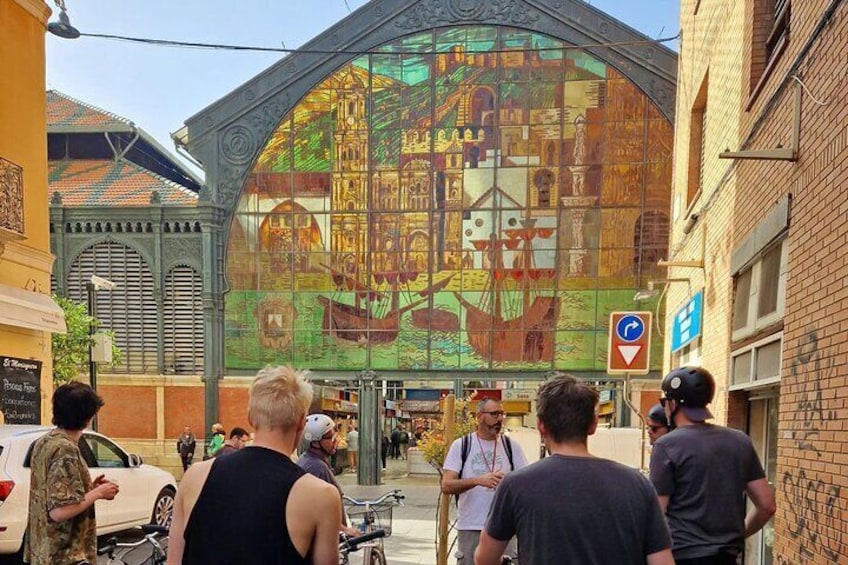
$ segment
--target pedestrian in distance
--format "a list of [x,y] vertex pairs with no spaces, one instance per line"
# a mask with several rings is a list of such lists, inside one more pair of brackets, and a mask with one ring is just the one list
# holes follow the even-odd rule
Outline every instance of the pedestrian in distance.
[[[502,435],[504,414],[500,400],[486,397],[478,402],[476,409],[477,426],[475,431],[454,441],[449,448],[443,467],[441,491],[446,494],[458,495],[457,542],[457,565],[473,565],[474,554],[497,488],[508,472],[526,467],[527,460],[520,446]],[[514,556],[515,548],[513,543],[505,553]]]
[[[653,447],[650,463],[650,476],[671,530],[675,560],[678,565],[735,565],[739,554],[743,551],[745,538],[759,531],[775,514],[775,497],[750,438],[741,431],[706,423],[712,416],[707,406],[712,402],[715,391],[715,381],[709,371],[700,367],[680,367],[667,374],[661,384],[663,395],[661,400],[672,431],[657,440]],[[745,493],[753,505],[752,511],[746,516]]]
[[400,456],[400,434],[401,426],[397,425],[390,435],[390,454],[393,459],[398,459]]
[[385,432],[381,432],[381,456],[382,468],[384,471],[387,467],[387,458],[390,446],[390,440],[386,437]]
[[229,439],[225,441],[222,447],[215,453],[214,457],[220,457],[234,453],[245,447],[250,439],[249,433],[241,427],[236,427],[231,430]]
[[179,437],[177,441],[177,452],[180,456],[184,472],[192,463],[196,447],[196,438],[189,426],[185,426],[183,432]]
[[118,495],[119,486],[100,475],[91,481],[89,470],[78,447],[84,429],[88,427],[104,402],[89,385],[74,381],[57,387],[52,398],[52,422],[56,427],[37,440],[32,448],[30,465],[31,469],[28,524],[24,544],[24,561],[33,565],[95,565],[97,559],[95,501],[100,500],[112,500]]
[[669,432],[670,428],[663,406],[658,403],[649,410],[647,418],[647,426],[650,445],[654,445],[657,440]]
[[206,447],[205,459],[208,459],[214,456],[223,445],[225,441],[225,430],[222,424],[216,423],[211,426],[212,435]]
[[592,456],[588,451],[587,438],[597,430],[599,397],[597,389],[564,374],[547,381],[539,388],[537,400],[537,427],[550,456],[504,477],[495,492],[491,510],[476,553],[476,565],[499,565],[510,538],[518,538],[518,562],[522,565],[546,565],[556,563],[573,563],[583,565],[673,565],[669,532],[652,485],[639,471],[612,461]]
[[304,471],[290,459],[301,439],[313,393],[305,372],[286,367],[267,367],[259,371],[249,390],[248,419],[255,432],[254,444],[225,457],[217,457],[191,466],[180,483],[175,502],[169,538],[168,563],[174,565],[228,565],[236,563],[260,563],[264,565],[321,564],[338,564],[338,525],[341,519],[341,504],[336,489]]
[[[339,500],[341,503],[342,490],[330,465],[330,460],[335,453],[338,440],[338,436],[335,423],[330,417],[324,414],[312,414],[307,417],[303,438],[309,444],[309,448],[298,458],[297,465],[307,472],[333,486],[337,491]],[[340,520],[338,530],[352,536],[362,535],[360,531],[348,526],[346,515]]]
[[359,447],[359,435],[355,424],[351,423],[351,428],[347,435],[347,450],[349,466],[355,473],[357,469],[357,459]]
[[408,452],[410,441],[410,435],[405,427],[401,427],[399,434],[399,446],[401,458],[404,460],[406,460],[408,456]]

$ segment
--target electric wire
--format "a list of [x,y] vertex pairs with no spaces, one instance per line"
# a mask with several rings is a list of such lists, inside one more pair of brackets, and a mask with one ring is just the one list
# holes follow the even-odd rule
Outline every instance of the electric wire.
[[810,91],[806,85],[797,75],[793,75],[792,77],[802,88],[808,95],[810,97],[811,101],[820,106],[825,106],[829,103],[826,101],[821,101],[816,98]]
[[[97,33],[81,33],[81,37],[119,41],[162,47],[216,50],[269,52],[292,54],[331,55],[412,55],[423,56],[449,53],[449,51],[425,51],[403,50],[390,51],[379,47],[366,50],[299,48],[273,47],[198,42],[160,39]],[[492,49],[471,49],[463,51],[465,55],[486,54],[513,53],[517,51],[541,53],[546,52],[559,52],[563,50],[580,50],[661,44],[677,40],[680,36],[679,32],[674,36],[656,39],[650,39],[614,42],[601,42],[573,45],[565,43],[560,47],[539,47],[527,48],[523,47]]]

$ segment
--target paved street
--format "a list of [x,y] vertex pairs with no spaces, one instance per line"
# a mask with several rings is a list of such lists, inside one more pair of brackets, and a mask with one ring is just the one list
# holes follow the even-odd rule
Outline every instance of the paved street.
[[[365,487],[356,485],[356,477],[354,473],[348,472],[340,476],[339,480],[346,494],[357,499],[374,499],[386,492],[395,488],[402,489],[405,496],[404,506],[395,508],[393,516],[393,535],[384,541],[388,563],[392,565],[433,565],[436,561],[436,511],[439,491],[437,478],[410,478],[406,476],[406,461],[389,459],[383,485]],[[134,551],[125,558],[128,565],[139,565],[145,559],[140,551]],[[127,531],[118,536],[121,541],[133,541],[139,539],[139,535],[133,531]],[[97,565],[107,565],[108,561],[105,557],[100,557]],[[360,563],[356,555],[351,559],[352,563]],[[106,538],[112,536],[105,536],[99,540],[101,546]]]
[[[406,497],[403,507],[394,508],[392,537],[386,538],[384,543],[388,563],[394,565],[405,565],[434,564],[436,560],[436,515],[439,491],[437,477],[427,478],[410,478],[406,476],[405,461],[389,460],[387,472],[384,477],[384,484],[379,486],[357,486],[354,473],[343,474],[339,479],[347,495],[359,499],[374,499],[386,492],[396,488],[401,489]],[[358,562],[353,558],[352,563]]]

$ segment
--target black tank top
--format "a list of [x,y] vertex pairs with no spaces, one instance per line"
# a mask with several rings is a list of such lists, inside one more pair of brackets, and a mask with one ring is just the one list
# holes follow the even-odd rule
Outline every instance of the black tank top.
[[286,503],[293,485],[305,472],[287,457],[275,451],[260,447],[247,447],[231,455],[215,459],[190,516],[184,533],[185,545],[182,565],[278,565],[307,564],[310,560],[301,556],[294,546],[288,532],[286,520]]

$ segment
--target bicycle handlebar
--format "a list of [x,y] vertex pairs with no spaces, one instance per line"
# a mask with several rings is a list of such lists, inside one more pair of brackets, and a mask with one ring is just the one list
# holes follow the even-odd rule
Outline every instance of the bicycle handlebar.
[[169,527],[165,526],[161,526],[156,524],[145,524],[140,527],[144,534],[156,534],[169,535]]
[[402,505],[402,500],[404,500],[405,496],[401,494],[402,490],[396,489],[387,493],[386,493],[376,500],[371,501],[363,500],[358,500],[346,495],[343,495],[343,499],[353,505],[359,506],[372,505],[377,505],[382,503],[389,498],[394,498],[396,504]]
[[364,534],[365,535],[350,538],[346,537],[339,545],[341,550],[355,551],[358,545],[380,538],[385,537],[386,533],[385,530],[377,530]]
[[97,555],[104,555],[108,554],[111,558],[113,552],[119,548],[126,549],[138,547],[146,543],[153,543],[159,535],[168,535],[169,531],[168,527],[162,526],[155,524],[145,524],[140,527],[143,533],[145,534],[143,538],[135,542],[119,542],[117,537],[113,536],[107,539],[105,545],[97,550]]

